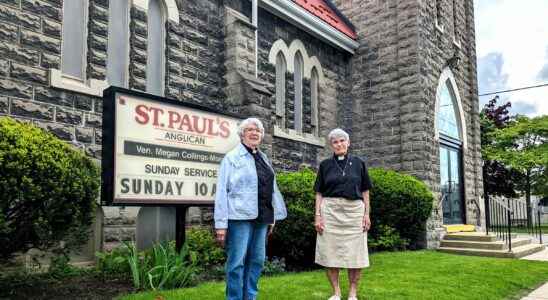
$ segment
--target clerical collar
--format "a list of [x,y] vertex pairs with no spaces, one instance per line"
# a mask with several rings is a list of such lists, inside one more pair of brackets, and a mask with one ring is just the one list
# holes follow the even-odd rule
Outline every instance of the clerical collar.
[[250,154],[255,154],[259,151],[258,150],[257,148],[253,149],[249,147],[243,143],[242,144],[247,150]]
[[343,155],[338,155],[334,154],[334,159],[340,161],[345,160],[347,158],[347,154]]

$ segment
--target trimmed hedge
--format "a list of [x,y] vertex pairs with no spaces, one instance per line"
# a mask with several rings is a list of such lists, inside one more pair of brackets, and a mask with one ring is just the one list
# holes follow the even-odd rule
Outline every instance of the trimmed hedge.
[[7,117],[2,117],[0,123],[0,259],[9,258],[14,252],[27,250],[31,248],[45,249],[57,245],[59,241],[64,240],[68,247],[75,246],[87,241],[87,231],[91,222],[99,188],[99,170],[92,161],[79,151],[61,141],[53,135],[31,124],[19,122]]
[[[369,172],[374,186],[370,192],[371,200],[371,213],[372,227],[368,235],[369,246],[372,251],[387,250],[413,249],[418,248],[424,235],[426,221],[430,215],[432,209],[433,195],[424,183],[411,176],[388,170],[371,168]],[[281,173],[277,175],[278,184],[286,202],[288,213],[288,218],[278,223],[271,239],[270,250],[272,255],[285,258],[287,265],[294,269],[309,268],[314,266],[314,259],[316,234],[314,226],[314,207],[315,195],[313,188],[316,176],[315,172],[309,168],[297,172],[287,173]]]
[[297,172],[279,173],[277,176],[277,183],[286,203],[288,214],[287,218],[277,223],[273,234],[270,241],[269,249],[272,256],[285,258],[286,264],[289,268],[309,267],[314,264],[314,257],[316,234],[314,226],[314,204],[315,194],[313,187],[316,176],[313,170],[309,169],[304,169]]
[[[419,247],[423,239],[426,222],[432,211],[434,198],[432,193],[426,185],[414,177],[406,174],[402,174],[394,171],[377,168],[373,168],[369,170],[374,186],[370,192],[371,204],[371,217],[373,225],[369,233],[373,240],[377,239],[381,236],[379,230],[384,226],[392,228],[400,235],[400,237],[408,242],[411,249],[415,249]],[[389,249],[379,249],[382,250],[391,250]]]

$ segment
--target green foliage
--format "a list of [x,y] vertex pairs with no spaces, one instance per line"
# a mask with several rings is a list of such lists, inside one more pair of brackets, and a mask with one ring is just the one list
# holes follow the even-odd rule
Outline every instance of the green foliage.
[[369,173],[373,183],[373,187],[370,192],[371,204],[371,212],[372,226],[369,233],[373,240],[378,240],[383,234],[383,229],[386,234],[386,227],[393,228],[404,241],[408,241],[410,248],[414,249],[419,247],[420,242],[425,232],[425,225],[427,220],[431,213],[434,199],[432,193],[425,184],[412,176],[378,168],[371,168]]
[[277,175],[277,182],[285,200],[288,214],[287,219],[277,223],[270,244],[272,255],[285,258],[286,263],[291,267],[296,268],[302,267],[307,268],[313,266],[314,262],[314,257],[316,233],[313,223],[314,219],[314,208],[315,194],[313,187],[316,177],[314,171],[310,169],[304,169],[298,172],[286,173],[281,173]]
[[71,277],[76,276],[82,273],[82,270],[69,264],[70,258],[66,253],[60,253],[60,254],[53,256],[51,259],[48,271],[48,275],[56,279],[70,278]]
[[156,244],[150,249],[141,253],[136,249],[135,242],[123,243],[127,249],[127,254],[126,259],[129,265],[132,280],[135,288],[140,289],[145,289],[160,290],[186,287],[192,284],[197,275],[198,268],[195,265],[195,258],[190,256],[186,246],[179,252],[176,251],[174,242]]
[[397,231],[393,228],[389,226],[385,225],[379,225],[377,230],[378,236],[368,241],[368,246],[370,250],[375,251],[380,251],[384,250],[389,251],[394,251],[405,250],[408,246],[410,242],[406,239],[402,239]]
[[106,252],[96,252],[95,254],[97,258],[96,270],[105,277],[118,276],[128,277],[130,270],[129,265],[127,259],[129,252],[128,247],[118,247]]
[[530,202],[530,195],[533,193],[545,196],[548,191],[546,184],[548,180],[548,115],[531,118],[524,116],[518,116],[506,127],[495,130],[489,135],[493,143],[483,148],[482,155],[488,159],[500,161],[505,165],[519,171],[524,175],[518,185],[517,188],[526,194],[527,201]]
[[275,275],[285,273],[286,269],[285,259],[284,258],[272,257],[274,258],[265,260],[265,262],[262,273],[266,275]]
[[491,133],[491,137],[494,141],[493,145],[486,146],[482,154],[487,158],[500,161],[511,167],[523,172],[540,167],[544,167],[548,166],[548,115],[533,118],[529,118],[525,116],[519,116],[505,128],[498,129]]
[[[417,247],[425,231],[426,221],[430,215],[433,203],[433,195],[424,183],[411,176],[381,169],[370,169],[369,173],[373,182],[373,187],[370,192],[371,200],[371,211],[372,227],[368,236],[369,242],[373,250],[397,250]],[[281,173],[277,175],[278,184],[286,202],[288,213],[287,219],[282,221],[277,224],[270,244],[272,255],[285,258],[287,265],[291,268],[308,268],[314,265],[316,233],[314,226],[314,212],[315,194],[313,187],[316,175],[312,169],[305,169],[300,171],[291,173]]]
[[0,191],[2,198],[0,204],[0,259],[7,259],[15,252],[34,248],[45,249],[58,245],[60,240],[64,240],[68,248],[72,248],[86,241],[99,186],[99,171],[95,164],[82,153],[48,133],[30,124],[22,123],[3,116],[0,120]]
[[225,260],[225,252],[216,242],[213,234],[210,230],[202,228],[192,228],[186,231],[186,239],[185,244],[187,245],[189,253],[196,259],[196,266],[206,269],[210,269],[212,266],[224,264]]

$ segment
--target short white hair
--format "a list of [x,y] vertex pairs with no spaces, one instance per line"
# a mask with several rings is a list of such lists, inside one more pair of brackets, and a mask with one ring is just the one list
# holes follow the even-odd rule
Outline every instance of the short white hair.
[[330,143],[331,143],[333,139],[342,138],[343,138],[347,141],[349,141],[349,134],[343,130],[339,128],[337,128],[332,130],[331,130],[329,134],[328,135],[328,139]]
[[240,137],[241,138],[243,137],[245,128],[246,128],[250,125],[253,124],[261,131],[261,135],[264,135],[264,127],[262,123],[259,119],[252,117],[244,120],[239,124],[238,129],[238,134]]

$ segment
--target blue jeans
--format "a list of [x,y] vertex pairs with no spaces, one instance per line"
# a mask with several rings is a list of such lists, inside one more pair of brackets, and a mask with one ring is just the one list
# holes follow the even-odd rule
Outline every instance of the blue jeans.
[[227,285],[226,290],[226,296],[227,300],[251,300],[255,299],[258,291],[257,285],[265,260],[267,224],[262,224],[251,221],[229,220],[226,243],[227,251],[226,274]]

